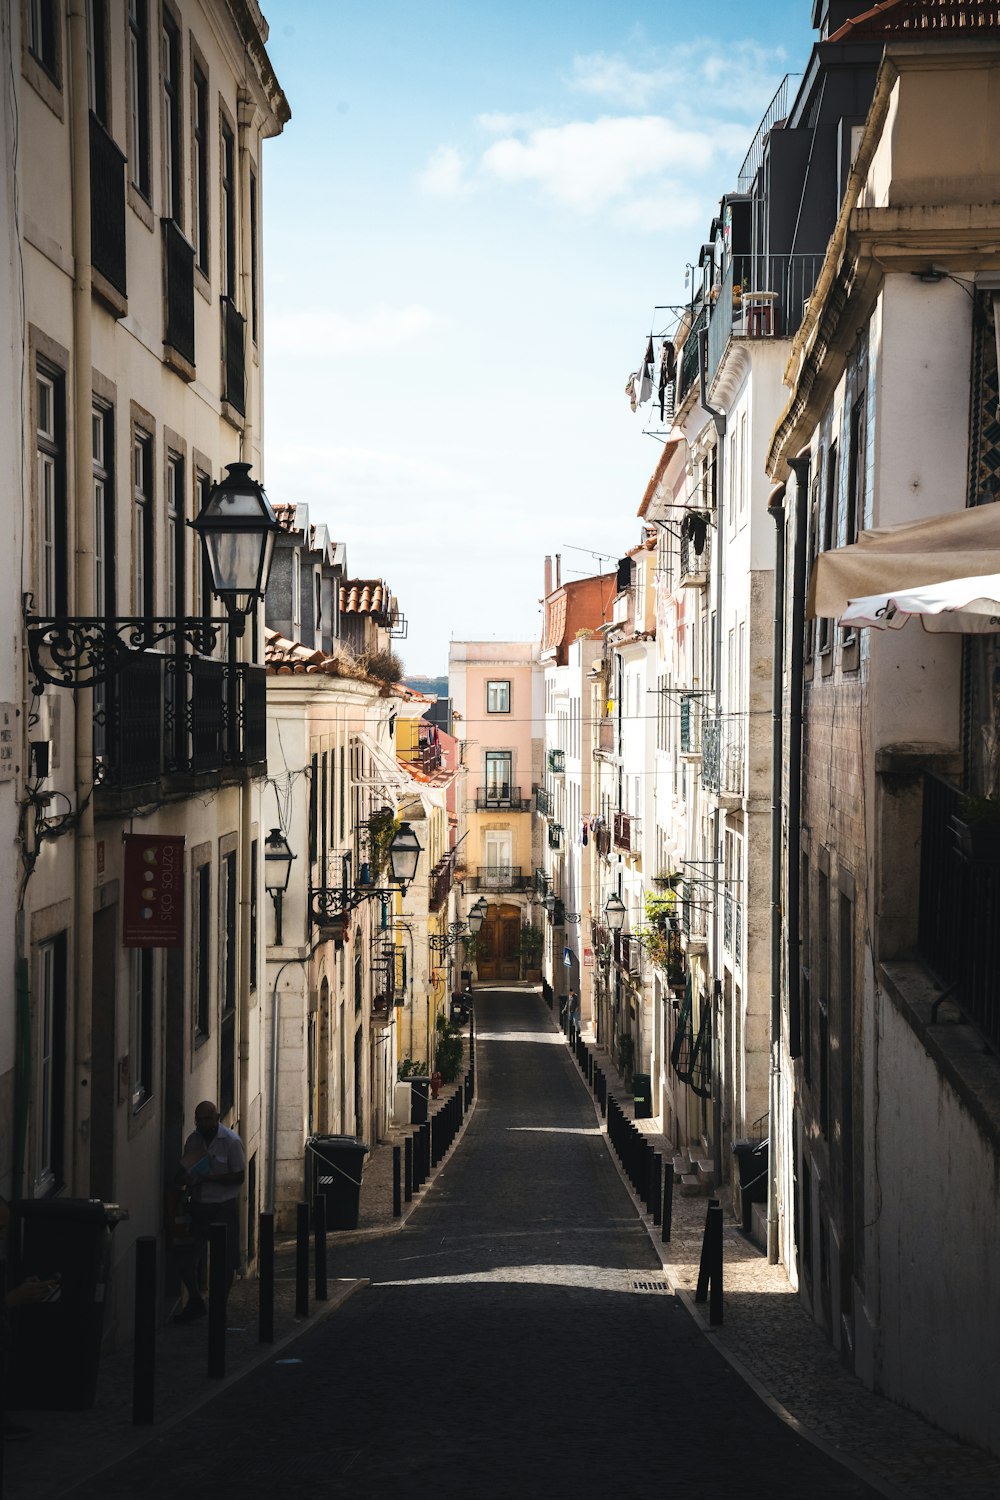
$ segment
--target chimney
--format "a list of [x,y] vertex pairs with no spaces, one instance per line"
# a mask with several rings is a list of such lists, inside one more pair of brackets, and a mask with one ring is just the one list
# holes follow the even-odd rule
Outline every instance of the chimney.
[[557,590],[561,587],[561,554],[555,554],[554,558],[555,566],[555,586]]
[[550,556],[546,556],[544,562],[544,589],[543,598],[547,598],[552,591],[552,562]]

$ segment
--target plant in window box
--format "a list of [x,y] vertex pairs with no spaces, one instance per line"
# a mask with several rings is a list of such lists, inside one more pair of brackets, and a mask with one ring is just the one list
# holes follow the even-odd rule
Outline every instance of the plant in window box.
[[958,814],[952,817],[952,826],[959,852],[966,858],[981,861],[1000,862],[1000,795],[965,795],[960,799]]
[[367,824],[370,849],[371,883],[378,884],[387,865],[390,847],[399,825],[399,821],[391,808],[385,807],[375,811],[370,815]]

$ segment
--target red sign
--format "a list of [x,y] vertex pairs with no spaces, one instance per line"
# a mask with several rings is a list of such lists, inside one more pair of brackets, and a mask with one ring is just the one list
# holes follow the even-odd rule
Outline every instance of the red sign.
[[144,834],[124,836],[123,918],[123,946],[127,948],[181,947],[183,943],[184,913],[184,838]]

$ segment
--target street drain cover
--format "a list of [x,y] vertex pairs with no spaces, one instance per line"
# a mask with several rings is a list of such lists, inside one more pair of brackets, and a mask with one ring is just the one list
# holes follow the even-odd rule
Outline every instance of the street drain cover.
[[632,1290],[636,1292],[666,1292],[670,1290],[669,1284],[665,1281],[660,1280],[654,1281],[640,1281],[632,1280]]

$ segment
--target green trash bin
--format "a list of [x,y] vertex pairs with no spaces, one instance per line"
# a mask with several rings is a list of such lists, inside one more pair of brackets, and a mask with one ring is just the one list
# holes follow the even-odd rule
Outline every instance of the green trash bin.
[[307,1154],[312,1170],[313,1198],[322,1194],[326,1202],[326,1225],[329,1230],[348,1230],[358,1228],[361,1184],[367,1145],[353,1135],[314,1135],[307,1142]]
[[634,1117],[637,1119],[652,1118],[652,1098],[651,1075],[644,1073],[634,1073],[632,1083],[633,1091]]
[[17,1409],[81,1411],[92,1406],[96,1394],[112,1233],[116,1224],[129,1215],[116,1205],[94,1199],[53,1198],[14,1203],[9,1232],[9,1288],[32,1276],[47,1282],[58,1278],[58,1288],[50,1300],[17,1308],[11,1317],[12,1350],[7,1405]]

